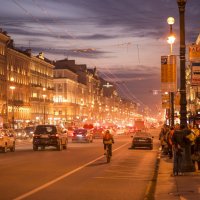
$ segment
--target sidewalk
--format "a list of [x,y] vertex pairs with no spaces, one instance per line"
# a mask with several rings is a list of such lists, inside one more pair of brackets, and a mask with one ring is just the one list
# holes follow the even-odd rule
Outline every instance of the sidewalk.
[[160,161],[157,180],[155,194],[154,199],[157,200],[200,200],[200,171],[196,172],[186,173],[185,172],[183,176],[177,176],[173,177],[171,176],[172,172],[173,165],[173,161],[166,156],[161,156]]

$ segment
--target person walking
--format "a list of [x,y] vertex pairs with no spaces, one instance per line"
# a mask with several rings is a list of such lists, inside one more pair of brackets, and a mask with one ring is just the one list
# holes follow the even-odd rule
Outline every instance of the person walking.
[[170,130],[167,135],[168,150],[169,159],[172,159],[173,155],[173,149],[172,148],[173,144],[172,139],[175,129],[174,127],[171,127]]
[[175,130],[172,137],[172,141],[173,157],[173,172],[172,176],[182,175],[182,171],[181,164],[183,157],[182,153],[183,153],[184,142],[183,131],[185,128],[184,124],[183,126],[182,124],[180,127],[180,130]]

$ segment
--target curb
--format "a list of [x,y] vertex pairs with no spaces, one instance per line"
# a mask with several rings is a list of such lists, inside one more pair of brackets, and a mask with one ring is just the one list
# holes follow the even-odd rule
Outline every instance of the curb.
[[156,165],[153,175],[152,179],[149,182],[147,188],[145,192],[145,195],[144,200],[152,200],[156,199],[154,198],[156,186],[159,169],[160,161],[160,152],[158,152],[158,154],[155,165]]

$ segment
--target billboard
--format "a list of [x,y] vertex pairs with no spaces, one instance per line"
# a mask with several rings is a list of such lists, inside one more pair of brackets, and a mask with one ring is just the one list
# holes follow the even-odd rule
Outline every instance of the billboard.
[[199,45],[193,44],[195,45],[190,45],[189,48],[189,60],[192,61],[200,61],[200,45]]
[[191,63],[191,85],[198,85],[196,86],[200,85],[200,63],[193,63],[195,62]]
[[161,56],[161,91],[164,92],[175,92],[177,89],[177,73],[176,60],[176,56],[174,55],[171,55],[167,56]]

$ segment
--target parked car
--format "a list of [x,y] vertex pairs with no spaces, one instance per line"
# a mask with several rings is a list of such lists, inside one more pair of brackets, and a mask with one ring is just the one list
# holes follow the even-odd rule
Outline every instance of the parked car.
[[34,130],[35,130],[35,126],[28,126],[24,128],[24,130],[26,133],[26,135],[30,138],[34,137],[33,136]]
[[132,148],[140,148],[145,147],[151,149],[153,149],[153,137],[150,133],[146,132],[136,132],[132,137]]
[[37,126],[36,126],[33,137],[33,150],[36,151],[37,151],[39,147],[43,150],[46,148],[44,147],[53,146],[57,148],[57,150],[61,151],[63,149],[67,149],[68,141],[68,135],[66,130],[62,130],[59,126],[53,125],[39,125]]
[[14,152],[15,150],[15,138],[14,136],[9,130],[5,129],[0,129],[0,148],[5,154],[9,148],[10,150],[10,151]]
[[86,142],[90,143],[88,142],[93,142],[93,135],[91,130],[82,128],[80,128],[75,130],[74,130],[72,138],[72,142]]
[[27,139],[28,137],[28,135],[26,133],[24,129],[14,129],[15,133],[15,138],[18,139]]

